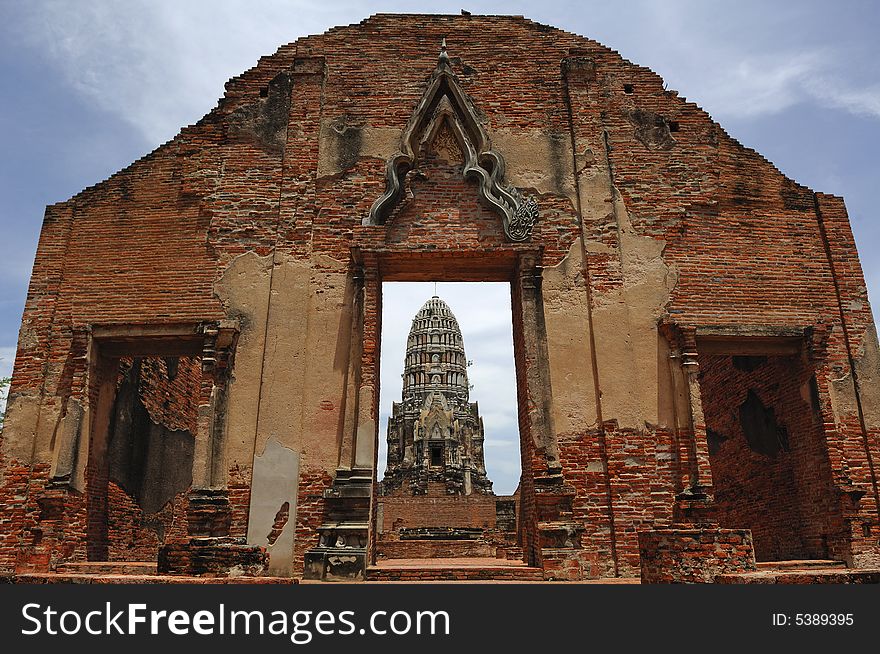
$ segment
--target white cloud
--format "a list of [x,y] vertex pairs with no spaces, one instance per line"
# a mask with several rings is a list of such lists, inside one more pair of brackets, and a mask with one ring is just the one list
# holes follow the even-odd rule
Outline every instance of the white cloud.
[[742,56],[732,52],[721,53],[712,63],[712,74],[700,79],[704,72],[685,69],[677,74],[682,88],[699,89],[696,101],[721,121],[731,118],[745,119],[780,113],[799,103],[808,103],[849,113],[880,118],[880,86],[859,87],[840,74],[841,58],[840,53],[826,49],[797,52],[770,53],[759,56]]
[[726,107],[725,111],[743,116],[753,116],[779,112],[799,101],[802,95],[804,81],[822,58],[816,53],[795,53],[780,60],[776,57],[753,57],[742,60],[719,75],[714,86],[710,88],[710,98],[714,92],[715,97],[711,100]]
[[807,80],[804,85],[805,90],[814,98],[823,105],[843,110],[853,114],[880,118],[880,85],[876,84],[869,87],[859,88],[852,88],[835,77],[826,76],[822,77],[812,77]]
[[0,378],[11,376],[16,352],[16,346],[10,347],[0,347]]
[[[640,64],[648,66],[662,75],[667,84],[704,108],[723,124],[725,120],[754,118],[779,113],[801,102],[858,114],[880,117],[880,79],[874,66],[859,69],[858,59],[870,59],[870,55],[856,50],[856,45],[825,28],[825,16],[819,7],[796,4],[769,7],[763,3],[739,3],[726,7],[711,3],[678,0],[660,3],[640,2],[640,18],[629,29],[613,26],[615,41],[607,44]],[[800,30],[799,36],[792,36],[788,30]],[[865,20],[872,20],[869,10]]]
[[[255,65],[258,58],[299,37],[361,20],[378,11],[417,11],[406,2],[319,2],[312,0],[227,0],[221,3],[208,0],[133,0],[125,3],[46,0],[19,10],[25,16],[19,38],[47,55],[73,88],[93,104],[127,121],[154,145],[173,137],[181,126],[193,123],[213,107],[228,79]],[[778,24],[805,19],[795,9],[757,6],[723,10],[713,4],[688,2],[638,3],[610,8],[596,1],[585,5],[477,2],[470,9],[476,13],[518,13],[594,38],[604,39],[623,54],[666,75],[667,81],[720,119],[750,117],[778,112],[800,102],[811,102],[853,113],[880,116],[880,91],[870,78],[865,86],[852,70],[847,44],[828,38],[823,42],[791,46],[766,24],[772,13]],[[458,13],[457,4],[441,0],[430,11]]]

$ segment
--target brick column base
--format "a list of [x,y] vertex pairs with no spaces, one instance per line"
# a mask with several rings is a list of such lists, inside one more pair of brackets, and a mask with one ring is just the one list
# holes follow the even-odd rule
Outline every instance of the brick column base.
[[189,492],[187,517],[188,525],[188,535],[195,537],[223,537],[229,534],[231,522],[231,509],[229,503],[227,490],[198,489]]
[[754,551],[751,531],[747,529],[726,529],[715,526],[689,527],[677,527],[673,526],[640,532],[638,536],[641,565],[641,583],[713,583],[716,575],[752,571],[756,570]]

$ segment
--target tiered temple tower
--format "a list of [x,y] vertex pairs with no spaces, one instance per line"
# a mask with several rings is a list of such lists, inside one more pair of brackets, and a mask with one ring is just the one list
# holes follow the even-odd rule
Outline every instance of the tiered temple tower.
[[426,302],[415,316],[408,336],[403,378],[402,402],[393,404],[387,435],[388,450],[387,468],[382,485],[382,494],[449,495],[492,494],[492,482],[487,478],[483,452],[484,431],[477,404],[469,402],[468,363],[458,322],[447,304],[436,295]]

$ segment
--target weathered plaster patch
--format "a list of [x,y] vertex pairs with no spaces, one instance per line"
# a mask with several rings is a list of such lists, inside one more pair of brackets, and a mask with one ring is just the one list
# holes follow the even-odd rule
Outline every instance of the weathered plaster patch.
[[614,189],[614,215],[617,220],[621,284],[607,293],[593,293],[593,315],[604,420],[616,419],[621,428],[641,429],[645,422],[659,424],[660,398],[674,391],[669,386],[668,375],[662,374],[657,363],[658,334],[657,326],[678,280],[678,272],[663,260],[665,241],[636,234],[621,195]]
[[538,129],[530,130],[515,130],[502,128],[491,131],[492,147],[504,157],[507,182],[519,188],[530,188],[541,194],[565,195],[574,203],[576,199],[572,171],[572,158],[570,140],[566,134],[546,132]]
[[65,415],[60,421],[56,430],[52,470],[51,475],[54,479],[69,480],[73,478],[82,430],[84,410],[79,401],[70,397],[67,402]]
[[359,124],[357,120],[350,118],[338,117],[333,119],[322,121],[319,138],[318,177],[337,175],[356,163],[357,159],[370,157],[385,160],[389,158],[398,150],[402,130],[393,128],[376,128]]
[[38,330],[33,328],[26,316],[19,331],[19,338],[17,347],[19,351],[27,351],[37,346],[39,342]]
[[595,389],[593,377],[590,341],[589,308],[583,272],[583,260],[580,243],[575,241],[566,256],[557,266],[545,268],[542,277],[542,297],[544,309],[551,383],[553,390],[553,423],[558,435],[580,432],[597,424]]
[[869,429],[880,428],[880,349],[876,328],[872,323],[862,337],[860,350],[857,354],[855,365],[858,381],[861,404],[866,424]]
[[348,282],[347,264],[326,256],[319,255],[312,258],[306,338],[299,345],[304,348],[305,365],[301,399],[301,419],[296,428],[301,435],[299,448],[309,452],[309,466],[320,467],[329,473],[333,472],[339,462],[339,447],[346,382],[351,334],[351,298],[346,295]]
[[847,373],[841,376],[830,378],[829,389],[829,394],[831,401],[832,409],[836,422],[842,422],[846,417],[857,415],[857,406],[854,388],[851,374]]
[[230,133],[235,136],[253,139],[259,146],[270,152],[281,153],[285,144],[290,111],[290,95],[293,84],[290,74],[282,73],[271,80],[267,88],[267,96],[240,107],[231,113],[228,119]]
[[374,460],[373,456],[377,431],[376,420],[369,414],[372,406],[374,389],[372,385],[363,385],[360,390],[359,397],[360,414],[357,429],[357,441],[355,451],[355,466],[372,468]]
[[[293,550],[296,516],[300,457],[297,452],[284,446],[273,436],[267,441],[265,449],[254,457],[247,537],[248,543],[266,547],[270,557],[269,574],[287,576],[292,575]],[[272,534],[279,512],[286,502],[288,506],[287,518],[279,532]],[[274,542],[269,542],[269,535],[274,535]]]
[[16,393],[9,396],[6,409],[6,415],[2,432],[2,452],[4,457],[8,459],[14,459],[24,463],[31,463],[33,445],[40,408],[39,397],[34,394]]
[[268,302],[272,256],[259,257],[252,251],[234,258],[215,285],[215,293],[224,307],[227,317],[238,321],[241,330],[237,344],[227,403],[227,461],[231,464],[242,464],[250,467],[254,446],[254,435],[256,431],[256,418],[260,392],[266,321],[266,306]]

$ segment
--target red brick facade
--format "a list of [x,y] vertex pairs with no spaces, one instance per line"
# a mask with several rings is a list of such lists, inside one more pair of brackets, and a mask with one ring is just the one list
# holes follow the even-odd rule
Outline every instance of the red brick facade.
[[[47,208],[25,308],[0,454],[0,570],[47,568],[72,559],[147,557],[158,544],[133,527],[142,518],[113,491],[89,499],[123,512],[110,531],[136,547],[96,543],[87,505],[97,472],[87,465],[88,453],[107,428],[115,397],[105,369],[120,357],[199,358],[182,405],[147,404],[152,422],[192,434],[192,487],[153,516],[177,560],[191,561],[178,544],[205,533],[220,538],[217,558],[232,567],[241,540],[267,549],[277,568],[300,577],[310,549],[373,551],[346,532],[376,517],[368,480],[375,461],[382,281],[433,279],[511,282],[523,466],[518,524],[525,560],[555,578],[637,576],[645,562],[638,534],[687,521],[753,531],[757,558],[832,557],[853,566],[880,565],[877,465],[880,458],[880,352],[844,201],[797,185],[759,155],[736,142],[700,108],[666,89],[660,77],[594,41],[516,17],[382,15],[287,45],[231,81],[217,107],[166,145],[69,200]],[[478,182],[464,179],[460,162],[424,156],[404,179],[403,195],[383,224],[370,220],[372,205],[386,190],[386,168],[429,85],[443,37],[449,45],[449,68],[467,101],[456,116],[475,121],[507,163],[505,182],[537,202],[540,216],[527,240],[512,243],[497,211],[478,201]],[[738,413],[751,390],[786,430],[790,449],[772,456],[751,451]],[[283,497],[277,483],[256,494],[255,463],[272,437],[297,461],[296,491]],[[733,356],[764,356],[764,367],[745,373],[732,365]],[[273,532],[273,519],[286,501],[291,517]],[[170,394],[179,382],[164,380],[158,392]],[[176,512],[188,512],[186,534]],[[723,435],[719,450],[706,439]]]

